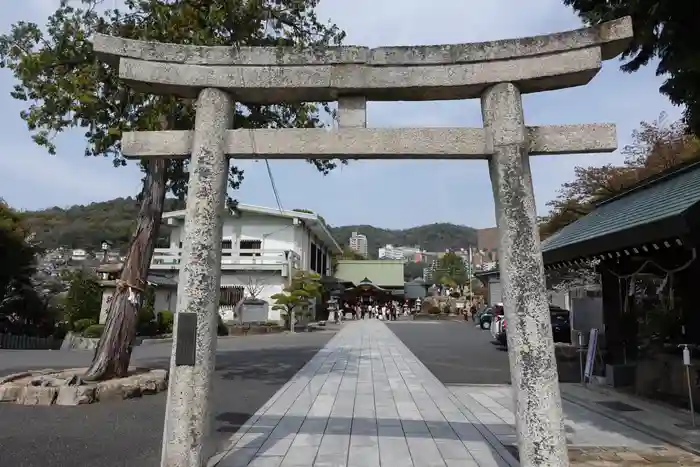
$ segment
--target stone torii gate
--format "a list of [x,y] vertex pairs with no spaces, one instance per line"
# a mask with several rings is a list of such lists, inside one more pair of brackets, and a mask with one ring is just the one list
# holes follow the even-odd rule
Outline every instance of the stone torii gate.
[[[179,281],[176,326],[164,436],[162,467],[199,467],[207,461],[202,443],[209,432],[209,398],[216,346],[216,319],[220,279],[222,220],[230,156],[239,159],[488,159],[500,239],[499,257],[508,329],[508,348],[516,408],[516,423],[521,466],[568,466],[567,450],[528,155],[609,152],[617,148],[614,124],[525,126],[521,94],[585,85],[597,74],[603,62],[622,53],[632,36],[631,19],[624,18],[586,29],[536,37],[471,44],[370,48],[360,47],[331,47],[320,50],[265,48],[206,47],[144,42],[99,35],[94,38],[94,48],[101,58],[119,65],[119,77],[142,92],[197,98],[194,131],[126,132],[121,143],[125,158],[191,158],[182,264]],[[366,128],[366,101],[454,100],[480,98],[484,128],[440,128],[380,129]],[[235,102],[264,103],[338,101],[338,130],[320,129],[231,129]]]

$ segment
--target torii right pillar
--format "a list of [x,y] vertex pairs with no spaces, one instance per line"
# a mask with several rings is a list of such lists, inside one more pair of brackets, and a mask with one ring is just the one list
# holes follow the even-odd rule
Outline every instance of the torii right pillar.
[[500,243],[499,256],[500,275],[503,286],[503,300],[507,325],[507,338],[512,384],[515,402],[516,427],[521,467],[565,467],[569,464],[558,378],[546,291],[543,260],[541,252],[532,179],[528,154],[529,144],[519,89],[513,83],[501,83],[488,88],[481,97],[482,114],[487,140],[493,151],[488,163],[494,195],[496,217]]

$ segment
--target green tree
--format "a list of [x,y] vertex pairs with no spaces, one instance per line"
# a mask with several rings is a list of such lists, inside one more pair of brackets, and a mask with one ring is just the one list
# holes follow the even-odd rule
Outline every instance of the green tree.
[[291,284],[284,288],[284,292],[272,295],[271,298],[274,301],[273,310],[279,310],[286,320],[290,320],[290,326],[294,326],[291,319],[292,313],[307,313],[314,299],[319,299],[322,294],[322,285],[320,281],[320,275],[310,272],[300,271],[291,279]]
[[[86,136],[86,156],[112,157],[116,166],[126,165],[119,151],[122,132],[138,130],[191,130],[194,122],[194,101],[168,96],[154,96],[137,93],[118,79],[118,67],[96,60],[90,40],[96,32],[134,39],[200,45],[313,47],[340,43],[344,35],[335,25],[320,24],[314,12],[319,0],[278,0],[267,2],[231,0],[182,0],[175,2],[163,0],[125,0],[123,10],[100,11],[101,0],[61,0],[60,6],[48,19],[45,26],[23,21],[13,25],[8,33],[0,37],[0,66],[10,69],[18,82],[11,93],[14,98],[28,103],[28,108],[21,113],[36,143],[55,154],[54,135],[72,128],[80,128]],[[140,208],[117,291],[112,301],[105,330],[85,379],[94,380],[122,376],[127,373],[137,321],[137,317],[160,224],[165,198],[168,191],[181,198],[186,194],[187,162],[150,159],[140,164],[144,174]],[[322,127],[321,108],[314,104],[289,105],[238,105],[234,119],[234,128]],[[233,165],[229,177],[230,188],[237,188],[243,179],[243,172]],[[336,167],[332,161],[310,161],[324,174]]]
[[70,326],[80,320],[91,320],[95,325],[99,320],[102,298],[102,289],[96,277],[82,269],[68,273],[66,278],[69,283],[68,290],[64,300],[64,315]]
[[407,262],[404,266],[404,280],[407,282],[411,281],[417,278],[422,278],[423,276],[424,268],[428,268],[428,264],[424,262]]
[[22,215],[11,209],[4,201],[0,199],[0,332],[14,332],[24,334],[38,325],[42,318],[41,313],[43,307],[37,306],[42,303],[33,287],[32,278],[36,271],[36,255],[41,251],[32,240],[32,235],[23,220]]
[[688,134],[686,126],[681,122],[668,122],[663,112],[658,119],[652,122],[641,122],[640,127],[632,133],[632,143],[624,147],[621,152],[625,157],[624,163],[620,165],[609,164],[601,167],[575,167],[575,178],[571,181],[563,184],[556,198],[548,203],[551,212],[541,219],[540,230],[541,238],[545,238],[590,212],[596,204],[617,195],[643,180],[682,164],[700,159],[700,142],[697,137]]
[[467,264],[462,257],[453,252],[448,252],[439,259],[437,267],[433,273],[433,279],[435,282],[449,287],[458,288],[462,291],[464,286],[468,284],[469,277]]
[[658,59],[656,74],[667,78],[661,87],[660,92],[668,97],[675,104],[685,107],[685,120],[691,132],[700,136],[700,43],[697,39],[698,28],[700,24],[697,0],[564,0],[564,4],[573,8],[586,23],[595,24],[626,16],[632,16],[634,31],[634,38],[623,57],[629,60],[622,66],[622,71],[633,72],[648,64],[654,59]]

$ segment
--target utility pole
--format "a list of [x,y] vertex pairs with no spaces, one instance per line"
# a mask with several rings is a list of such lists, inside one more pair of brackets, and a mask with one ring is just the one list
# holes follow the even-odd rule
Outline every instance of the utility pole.
[[472,253],[472,249],[471,245],[469,245],[468,250],[468,280],[469,290],[470,302],[473,302],[473,296],[472,281],[472,267],[473,260]]
[[[291,288],[293,281],[293,251],[288,249],[285,253],[287,262],[287,284],[288,288]],[[290,332],[293,333],[295,332],[295,324],[294,309],[292,308],[289,313],[290,315]]]

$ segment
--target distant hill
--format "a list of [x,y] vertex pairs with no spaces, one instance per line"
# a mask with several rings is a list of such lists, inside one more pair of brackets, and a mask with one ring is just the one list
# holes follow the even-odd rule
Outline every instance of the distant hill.
[[[49,249],[61,247],[98,250],[103,240],[110,241],[115,248],[124,249],[128,244],[138,210],[137,200],[130,197],[85,205],[79,205],[64,209],[56,207],[37,211],[25,211],[22,216],[36,234],[43,247]],[[376,257],[378,248],[386,244],[413,246],[418,245],[428,251],[441,251],[452,248],[461,248],[471,245],[476,245],[476,230],[468,227],[445,223],[438,223],[399,230],[384,229],[368,225],[360,225],[329,227],[339,243],[346,244],[352,232],[357,231],[367,236],[370,255]],[[183,203],[176,200],[166,200],[166,211],[181,209]]]
[[352,232],[357,232],[367,236],[369,253],[372,257],[376,257],[378,249],[387,244],[406,246],[420,245],[422,249],[431,252],[441,252],[447,249],[454,249],[465,248],[471,245],[475,246],[477,242],[477,232],[474,228],[447,223],[436,223],[404,229],[384,229],[368,225],[355,225],[336,227],[331,227],[332,232],[337,241],[342,244],[347,244]]
[[[50,249],[61,247],[99,250],[102,241],[106,240],[112,243],[114,248],[124,250],[129,242],[138,212],[138,204],[135,198],[128,197],[114,199],[109,201],[73,206],[65,209],[57,207],[36,211],[25,211],[21,214],[40,242],[43,248]],[[169,198],[166,202],[166,211],[180,209],[183,203]]]

